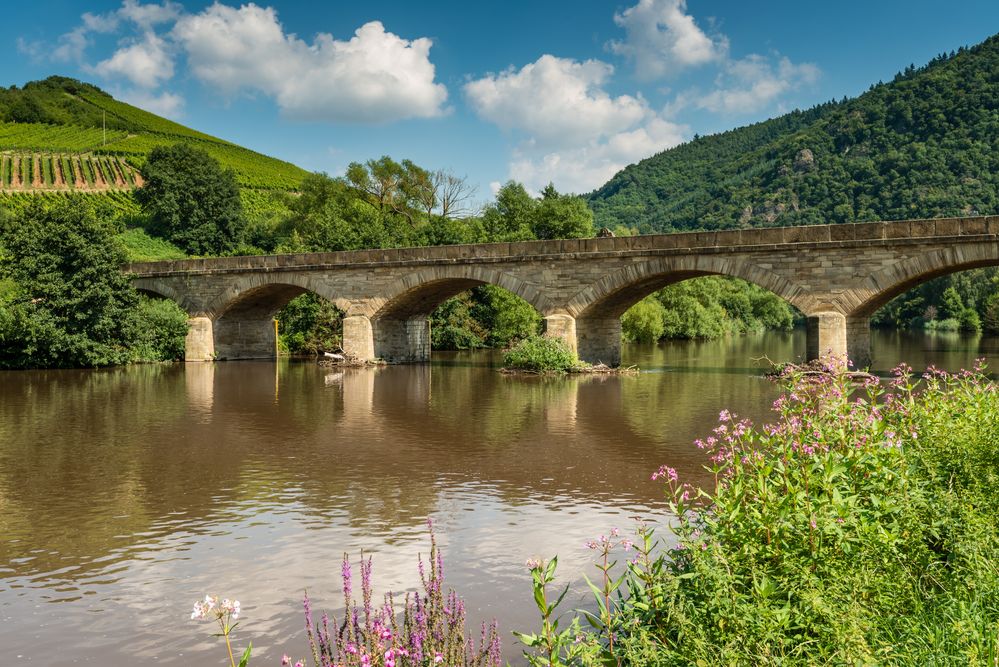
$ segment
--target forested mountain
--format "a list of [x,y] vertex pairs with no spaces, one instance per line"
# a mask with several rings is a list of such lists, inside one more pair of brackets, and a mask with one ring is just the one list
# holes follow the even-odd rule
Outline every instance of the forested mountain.
[[879,83],[857,98],[833,102],[713,136],[699,138],[629,166],[587,197],[599,226],[625,225],[643,232],[852,222],[999,212],[999,35],[976,46],[940,56],[921,69],[910,65],[889,83]]

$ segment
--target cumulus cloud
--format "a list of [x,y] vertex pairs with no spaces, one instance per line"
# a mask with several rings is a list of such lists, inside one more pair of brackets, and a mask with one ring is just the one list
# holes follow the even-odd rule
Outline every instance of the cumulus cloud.
[[88,12],[82,15],[80,25],[60,36],[57,46],[51,52],[51,59],[58,62],[79,62],[83,60],[85,51],[92,43],[91,35],[95,33],[102,34],[114,32],[118,27],[118,17],[114,12],[102,15],[93,14]]
[[579,141],[629,128],[648,115],[648,106],[640,96],[623,95],[612,98],[602,87],[614,71],[611,65],[595,60],[582,62],[545,55],[535,62],[523,66],[520,70],[510,69],[498,75],[490,75],[467,83],[464,90],[468,100],[479,116],[507,129],[517,128],[523,130],[542,143],[561,143]]
[[137,86],[144,88],[154,88],[173,77],[174,71],[173,58],[164,40],[151,31],[147,31],[140,40],[128,44],[120,48],[109,58],[88,69],[105,78],[112,79],[119,77],[124,77]]
[[362,122],[384,122],[415,117],[434,117],[445,114],[446,86],[435,82],[435,67],[428,57],[432,42],[427,38],[408,40],[386,31],[381,22],[373,21],[361,26],[349,40],[342,41],[322,32],[310,44],[284,31],[273,8],[247,4],[237,9],[216,3],[198,14],[180,17],[171,35],[184,50],[193,74],[202,81],[230,94],[241,90],[258,91],[273,97],[284,113],[294,118]]
[[531,190],[538,191],[550,181],[563,191],[582,192],[594,189],[627,164],[681,142],[686,129],[657,115],[640,95],[612,96],[603,88],[613,73],[613,67],[596,59],[582,62],[545,55],[533,63],[468,82],[464,90],[469,103],[480,117],[519,135],[523,139],[515,150],[510,166],[510,177],[523,183]]
[[687,14],[686,0],[639,0],[638,4],[614,16],[615,23],[626,30],[626,39],[622,41],[613,41],[608,45],[612,52],[634,60],[637,76],[641,79],[650,80],[673,74],[685,68],[723,60],[728,53],[728,41],[724,36],[710,37],[698,27],[692,16]]
[[730,114],[753,113],[765,108],[785,93],[804,85],[812,84],[818,80],[821,71],[811,63],[795,64],[785,57],[780,57],[775,65],[766,57],[757,54],[753,54],[739,60],[728,62],[716,80],[716,89],[693,100],[695,106],[712,112]]
[[177,3],[167,0],[162,4],[142,4],[136,0],[124,0],[122,7],[117,12],[118,16],[131,22],[145,30],[159,24],[167,23],[177,20],[184,12],[183,7]]
[[164,117],[176,120],[182,117],[185,101],[182,96],[165,91],[160,93],[156,93],[145,90],[139,89],[122,91],[116,96],[128,103],[145,110]]
[[539,155],[523,148],[516,150],[510,166],[510,177],[525,184],[528,189],[536,192],[552,181],[560,191],[583,193],[597,188],[626,166],[651,155],[681,143],[690,129],[685,127],[654,116],[642,126],[629,131],[620,132],[605,138],[591,141],[584,145],[576,147],[569,147]]

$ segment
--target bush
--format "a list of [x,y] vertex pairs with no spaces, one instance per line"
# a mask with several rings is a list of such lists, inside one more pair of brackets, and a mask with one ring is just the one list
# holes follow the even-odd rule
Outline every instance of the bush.
[[562,339],[545,336],[532,336],[523,340],[510,350],[504,357],[504,364],[506,368],[539,372],[566,372],[581,365],[579,360],[566,343]]
[[925,329],[933,331],[956,332],[961,329],[961,324],[958,319],[950,318],[940,320],[930,320],[925,323]]
[[999,473],[999,392],[979,371],[952,375],[929,369],[918,393],[907,367],[900,367],[887,390],[874,377],[862,385],[837,375],[786,376],[789,392],[776,402],[777,422],[759,429],[723,411],[713,436],[697,443],[710,457],[716,488],[705,492],[682,483],[673,469],[664,466],[652,476],[665,482],[672,513],[674,536],[659,557],[651,528],[640,526],[636,549],[619,580],[611,552],[632,546],[614,535],[594,541],[602,583],[593,584],[598,612],[586,615],[596,631],[560,634],[545,623],[555,615],[543,590],[553,579],[545,566],[534,563],[535,596],[543,615],[542,636],[527,636],[533,664],[707,665],[922,664],[993,664],[999,652]]
[[133,320],[134,329],[132,348],[133,360],[150,362],[165,361],[179,361],[184,359],[185,349],[185,340],[189,329],[187,313],[176,303],[168,299],[153,298],[141,295]]
[[626,340],[645,343],[654,343],[662,337],[665,331],[664,320],[665,310],[660,302],[653,297],[647,297],[627,310],[621,317],[622,333]]

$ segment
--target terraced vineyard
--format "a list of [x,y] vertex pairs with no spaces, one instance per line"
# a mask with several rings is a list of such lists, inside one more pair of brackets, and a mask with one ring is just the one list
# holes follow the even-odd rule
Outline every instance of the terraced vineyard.
[[0,190],[14,192],[131,190],[142,185],[143,181],[140,173],[122,157],[113,155],[58,153],[2,152],[0,156]]
[[197,131],[115,99],[97,87],[62,77],[51,77],[43,81],[30,83],[21,88],[0,89],[0,190],[19,193],[59,190],[103,191],[129,189],[141,186],[141,167],[146,157],[155,147],[183,142],[192,144],[206,151],[224,166],[233,169],[242,188],[277,191],[294,191],[308,173],[296,166]]

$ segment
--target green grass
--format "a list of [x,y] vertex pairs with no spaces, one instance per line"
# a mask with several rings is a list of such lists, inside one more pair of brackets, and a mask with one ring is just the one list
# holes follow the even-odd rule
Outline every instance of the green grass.
[[143,228],[132,228],[117,236],[125,247],[130,261],[137,262],[143,262],[180,259],[184,259],[188,256],[183,251],[164,239],[152,237]]

